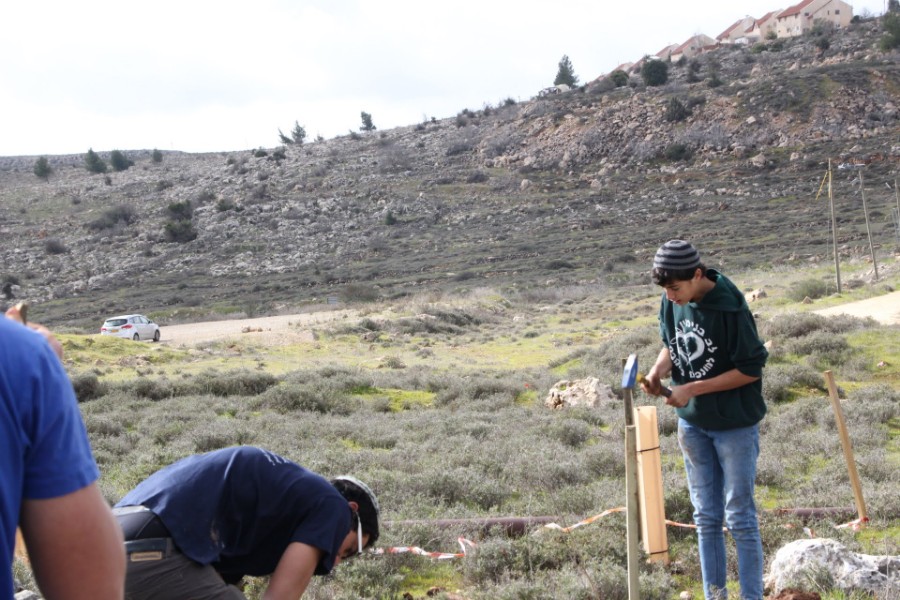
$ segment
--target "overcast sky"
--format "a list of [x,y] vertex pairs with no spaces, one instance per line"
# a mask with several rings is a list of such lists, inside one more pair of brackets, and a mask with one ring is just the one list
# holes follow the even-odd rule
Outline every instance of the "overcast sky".
[[[310,141],[318,135],[328,138],[359,130],[362,111],[368,112],[379,130],[453,116],[466,108],[474,110],[511,98],[523,102],[554,82],[560,59],[567,54],[581,84],[700,32],[715,37],[743,15],[757,16],[792,4],[766,0],[727,2],[722,0],[615,2],[600,0],[171,0],[139,1],[6,0],[0,6],[0,156],[82,153],[88,151],[154,149],[194,152],[239,150],[279,145],[278,129],[288,134],[296,121],[305,127]],[[883,14],[887,0],[850,1],[855,13]]]

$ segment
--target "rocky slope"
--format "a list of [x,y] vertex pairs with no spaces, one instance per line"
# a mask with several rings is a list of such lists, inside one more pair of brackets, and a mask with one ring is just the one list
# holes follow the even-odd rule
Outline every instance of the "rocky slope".
[[899,244],[890,217],[900,152],[900,59],[874,49],[881,30],[874,19],[828,35],[760,45],[723,47],[685,64],[670,66],[668,84],[647,88],[637,74],[622,88],[605,79],[566,93],[461,112],[454,117],[389,130],[279,148],[209,154],[165,153],[162,163],[151,162],[149,150],[126,152],[136,165],[125,171],[93,176],[85,170],[83,156],[48,156],[54,171],[46,183],[31,172],[36,157],[0,157],[0,300],[29,299],[53,323],[93,327],[105,313],[131,311],[169,315],[194,311],[270,313],[332,297],[358,301],[437,288],[507,287],[525,291],[565,285],[644,285],[647,262],[660,241],[680,235],[697,241],[714,264],[745,265],[826,258],[832,245],[826,201],[814,202],[829,160],[835,163],[834,182],[841,253],[853,255],[868,253],[858,169],[846,167],[863,163],[872,230],[879,252],[893,252]]

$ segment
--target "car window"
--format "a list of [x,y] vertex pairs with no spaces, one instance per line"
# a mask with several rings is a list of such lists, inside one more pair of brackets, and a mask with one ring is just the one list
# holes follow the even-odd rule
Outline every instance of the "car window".
[[117,327],[125,324],[128,321],[125,319],[110,319],[105,322],[105,326],[112,327]]

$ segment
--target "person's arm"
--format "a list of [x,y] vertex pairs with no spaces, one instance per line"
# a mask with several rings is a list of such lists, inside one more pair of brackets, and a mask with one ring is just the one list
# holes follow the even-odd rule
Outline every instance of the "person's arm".
[[93,483],[74,492],[55,498],[23,501],[20,523],[34,574],[42,595],[47,600],[63,599],[68,600],[121,600],[124,595],[125,563],[124,543],[121,530],[96,484]]
[[661,379],[671,373],[672,366],[671,357],[668,349],[665,345],[659,353],[655,363],[641,382],[641,387],[644,392],[653,395],[662,395],[662,390]]
[[738,388],[750,384],[760,378],[747,375],[735,368],[708,379],[695,380],[683,385],[673,387],[671,396],[666,399],[666,403],[672,406],[679,407],[686,406],[691,397]]
[[43,326],[35,323],[27,323],[25,316],[19,304],[10,308],[6,311],[5,316],[10,319],[18,322],[40,333],[44,336],[59,359],[63,360],[63,349],[62,345],[55,337],[50,330]]
[[303,595],[315,572],[316,567],[322,556],[322,551],[312,546],[299,542],[291,542],[280,559],[263,596],[263,600],[297,600]]

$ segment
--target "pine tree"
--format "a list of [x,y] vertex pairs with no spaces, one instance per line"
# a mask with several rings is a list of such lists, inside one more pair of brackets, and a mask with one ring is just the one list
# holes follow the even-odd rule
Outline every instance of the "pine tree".
[[370,132],[376,129],[376,127],[373,123],[371,114],[367,113],[363,111],[361,114],[362,125],[360,128],[361,131]]
[[90,148],[85,156],[85,165],[87,170],[91,173],[99,174],[107,172],[107,164]]
[[158,149],[154,149],[151,154],[151,161],[154,163],[161,163],[163,159],[163,157],[162,153]]
[[127,157],[124,153],[118,150],[113,150],[110,155],[110,164],[115,172],[126,171],[129,168],[134,165],[134,162]]
[[33,173],[39,178],[48,181],[49,177],[53,171],[46,157],[42,156],[36,160],[33,169]]
[[578,84],[578,79],[574,72],[572,64],[568,56],[564,54],[558,65],[558,72],[554,81],[554,85],[566,85],[572,88],[576,87]]

